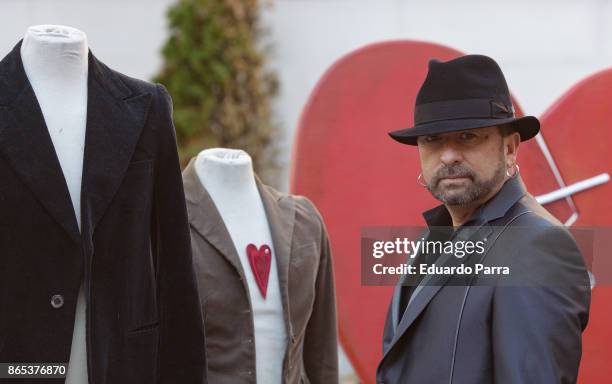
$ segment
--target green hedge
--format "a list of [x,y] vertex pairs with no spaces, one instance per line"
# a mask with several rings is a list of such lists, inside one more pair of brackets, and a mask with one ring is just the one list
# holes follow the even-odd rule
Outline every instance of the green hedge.
[[181,157],[183,163],[203,149],[213,147],[239,148],[248,152],[253,159],[256,172],[267,182],[274,184],[277,172],[276,157],[277,152],[272,140],[277,132],[273,120],[271,103],[277,91],[277,78],[265,65],[265,48],[261,41],[263,35],[258,19],[262,6],[257,0],[180,0],[168,10],[169,37],[163,48],[164,66],[154,80],[165,85],[173,97],[174,105],[174,116]]

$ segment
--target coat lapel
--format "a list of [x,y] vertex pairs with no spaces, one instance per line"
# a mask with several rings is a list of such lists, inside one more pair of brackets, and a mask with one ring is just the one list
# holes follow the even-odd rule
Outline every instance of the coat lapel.
[[[68,189],[62,170],[40,108],[30,83],[26,81],[23,88],[17,97],[10,105],[4,105],[0,107],[0,151],[21,180],[32,192],[44,208],[57,222],[73,240],[78,241],[79,237],[79,231]],[[16,77],[25,76],[17,73]]]
[[[392,340],[385,354],[391,350],[394,345],[401,337],[439,291],[449,280],[450,276],[446,275],[440,276],[426,275],[420,283],[415,289],[406,307],[405,312],[401,315],[399,324]],[[463,232],[456,237],[455,241],[462,241],[482,239],[490,235],[492,231],[490,226],[485,223],[477,227],[466,227]],[[458,266],[463,260],[456,257],[451,253],[444,253],[436,260],[435,265],[440,266]],[[489,247],[485,246],[484,253],[488,252]]]
[[82,226],[89,225],[92,233],[116,192],[120,186],[145,123],[151,98],[150,93],[135,94],[109,69],[95,58],[90,51],[89,58],[88,106],[81,198]]
[[[395,334],[397,331],[398,325],[401,319],[400,308],[400,299],[402,292],[402,288],[408,276],[407,274],[404,274],[394,288],[394,292],[392,298],[392,314],[392,320],[393,330]],[[418,253],[415,257],[409,259],[407,264],[410,266],[414,264],[416,260],[420,253],[420,249]],[[428,239],[431,231],[427,230],[423,237]]]
[[255,176],[257,185],[259,190],[266,213],[270,228],[274,249],[277,266],[279,282],[287,332],[287,335],[293,336],[292,322],[289,309],[290,301],[288,285],[288,281],[292,242],[295,218],[295,209],[294,200],[289,196],[280,194],[263,184],[259,178]]
[[228,230],[211,197],[200,181],[195,169],[195,163],[196,157],[192,157],[183,172],[183,179],[184,187],[189,214],[190,225],[216,249],[234,268],[241,278],[244,285],[248,291],[248,286],[239,256],[230,235]]
[[[82,225],[88,224],[91,232],[102,215],[120,184],[143,126],[150,95],[133,95],[125,85],[89,51],[88,84],[88,104],[81,198]],[[21,40],[0,64],[0,151],[23,182],[32,192],[46,210],[74,241],[79,242],[81,238],[66,182],[40,107],[23,67],[20,52]]]

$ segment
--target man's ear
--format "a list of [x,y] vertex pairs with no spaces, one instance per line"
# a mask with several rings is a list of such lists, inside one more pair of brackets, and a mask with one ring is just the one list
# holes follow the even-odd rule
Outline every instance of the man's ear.
[[512,165],[515,161],[518,153],[518,149],[520,142],[520,134],[517,132],[512,132],[512,133],[503,138],[504,142],[504,146],[506,157],[511,160]]

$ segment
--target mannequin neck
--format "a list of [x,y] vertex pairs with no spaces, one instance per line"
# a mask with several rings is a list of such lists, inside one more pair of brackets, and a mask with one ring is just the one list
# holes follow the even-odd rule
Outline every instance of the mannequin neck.
[[80,84],[88,69],[88,45],[85,33],[74,28],[62,26],[41,25],[29,27],[26,32],[21,47],[21,55],[25,72],[29,79],[36,78],[37,82],[45,82],[46,87],[54,84],[60,84],[64,87],[74,84]]
[[239,196],[257,191],[251,157],[245,151],[241,150],[221,148],[214,148],[205,150],[199,153],[196,159],[195,165],[196,171],[202,183],[209,193],[215,197],[222,197],[227,200],[233,196]]

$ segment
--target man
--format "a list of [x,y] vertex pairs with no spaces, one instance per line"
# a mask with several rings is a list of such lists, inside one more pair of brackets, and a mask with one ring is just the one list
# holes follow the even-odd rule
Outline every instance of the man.
[[519,143],[535,136],[540,129],[536,117],[515,117],[506,81],[498,65],[486,56],[469,55],[445,62],[431,60],[427,77],[418,94],[414,113],[415,127],[389,133],[399,143],[418,146],[422,171],[417,180],[443,204],[423,213],[428,227],[425,240],[439,242],[482,241],[483,251],[462,258],[446,253],[419,255],[412,262],[448,266],[485,264],[509,267],[510,275],[484,278],[472,275],[462,280],[455,275],[423,275],[415,279],[404,277],[396,288],[388,311],[383,338],[383,356],[377,370],[377,383],[576,383],[581,353],[581,333],[586,327],[590,302],[589,277],[582,257],[570,233],[527,192],[520,177],[517,156]]

